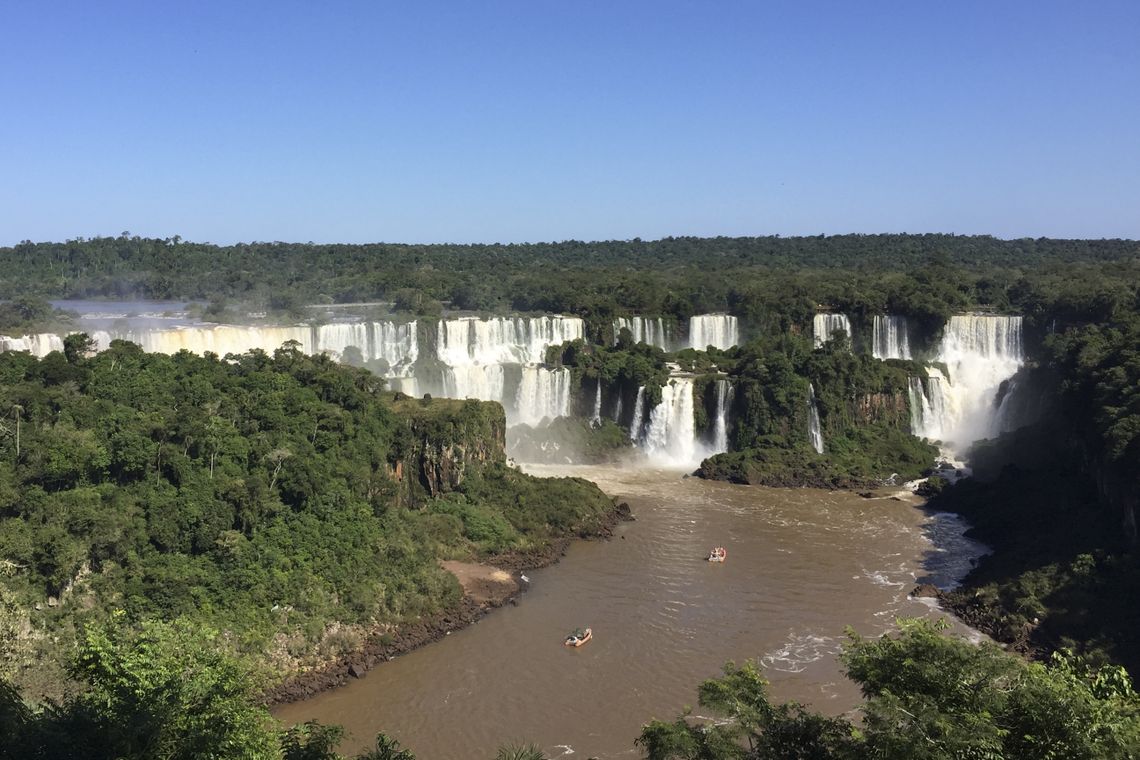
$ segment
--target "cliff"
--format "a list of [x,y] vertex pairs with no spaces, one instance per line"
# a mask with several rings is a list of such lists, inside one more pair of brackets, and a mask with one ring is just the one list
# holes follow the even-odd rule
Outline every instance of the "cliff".
[[406,504],[416,504],[427,498],[454,491],[474,469],[505,462],[505,442],[506,420],[503,408],[499,403],[468,400],[429,399],[402,399],[394,403],[393,410],[402,424],[390,461],[391,475],[400,487],[401,500]]

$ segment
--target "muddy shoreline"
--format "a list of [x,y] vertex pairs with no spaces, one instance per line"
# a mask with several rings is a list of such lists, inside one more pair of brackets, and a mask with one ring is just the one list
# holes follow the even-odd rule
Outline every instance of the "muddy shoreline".
[[610,511],[602,525],[592,531],[556,539],[540,550],[513,553],[483,558],[479,561],[491,569],[509,572],[513,585],[501,584],[499,593],[482,593],[478,599],[467,589],[457,605],[436,614],[402,624],[393,630],[372,633],[358,650],[312,670],[296,674],[263,693],[261,700],[267,707],[304,700],[322,692],[344,686],[353,678],[363,678],[368,671],[394,658],[441,639],[453,631],[475,623],[494,609],[513,602],[528,588],[520,577],[525,571],[543,568],[558,563],[573,540],[607,540],[612,537],[614,526],[619,522],[632,519],[627,505],[619,504]]

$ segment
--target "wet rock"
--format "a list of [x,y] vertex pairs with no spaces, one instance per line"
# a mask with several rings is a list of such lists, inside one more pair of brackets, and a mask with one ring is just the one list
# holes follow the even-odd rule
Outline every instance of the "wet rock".
[[366,670],[365,666],[361,663],[351,663],[348,667],[348,674],[354,678],[360,679],[364,677]]
[[924,583],[916,586],[910,594],[911,597],[918,598],[938,598],[941,594],[940,590],[934,585],[928,583]]
[[636,520],[632,513],[630,505],[626,502],[621,502],[615,506],[615,512],[618,518],[623,521],[632,521]]

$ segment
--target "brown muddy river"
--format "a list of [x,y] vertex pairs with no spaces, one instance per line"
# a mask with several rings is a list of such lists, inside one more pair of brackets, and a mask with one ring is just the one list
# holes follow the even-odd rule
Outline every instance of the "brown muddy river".
[[[842,713],[859,703],[858,689],[843,678],[835,658],[847,624],[866,636],[887,631],[896,617],[939,614],[906,596],[918,579],[944,585],[963,572],[980,548],[960,536],[962,525],[947,515],[928,515],[911,504],[885,498],[865,499],[850,493],[737,486],[681,477],[681,473],[619,468],[528,466],[537,475],[579,475],[595,481],[608,494],[630,502],[637,521],[620,525],[611,542],[577,542],[558,565],[527,574],[531,583],[516,607],[508,606],[436,643],[389,662],[343,688],[274,710],[288,724],[312,719],[343,725],[350,734],[341,751],[355,752],[367,746],[379,730],[395,737],[421,760],[470,760],[494,757],[497,747],[508,742],[534,742],[553,757],[637,758],[634,739],[649,718],[673,719],[686,705],[695,705],[697,685],[729,660],[761,659],[775,699],[796,699],[828,713]],[[562,646],[564,635],[577,626],[592,626],[595,639],[578,650]],[[704,560],[711,546],[727,546],[728,561],[718,565]]]

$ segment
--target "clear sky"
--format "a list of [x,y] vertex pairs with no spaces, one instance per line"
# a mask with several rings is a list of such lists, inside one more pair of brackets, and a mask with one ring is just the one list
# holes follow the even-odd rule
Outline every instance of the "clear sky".
[[131,233],[205,241],[500,242],[641,237],[927,231],[1023,236],[1140,237],[1140,0],[925,0],[816,2],[458,0],[454,2],[335,2],[11,0],[0,5],[0,244]]

